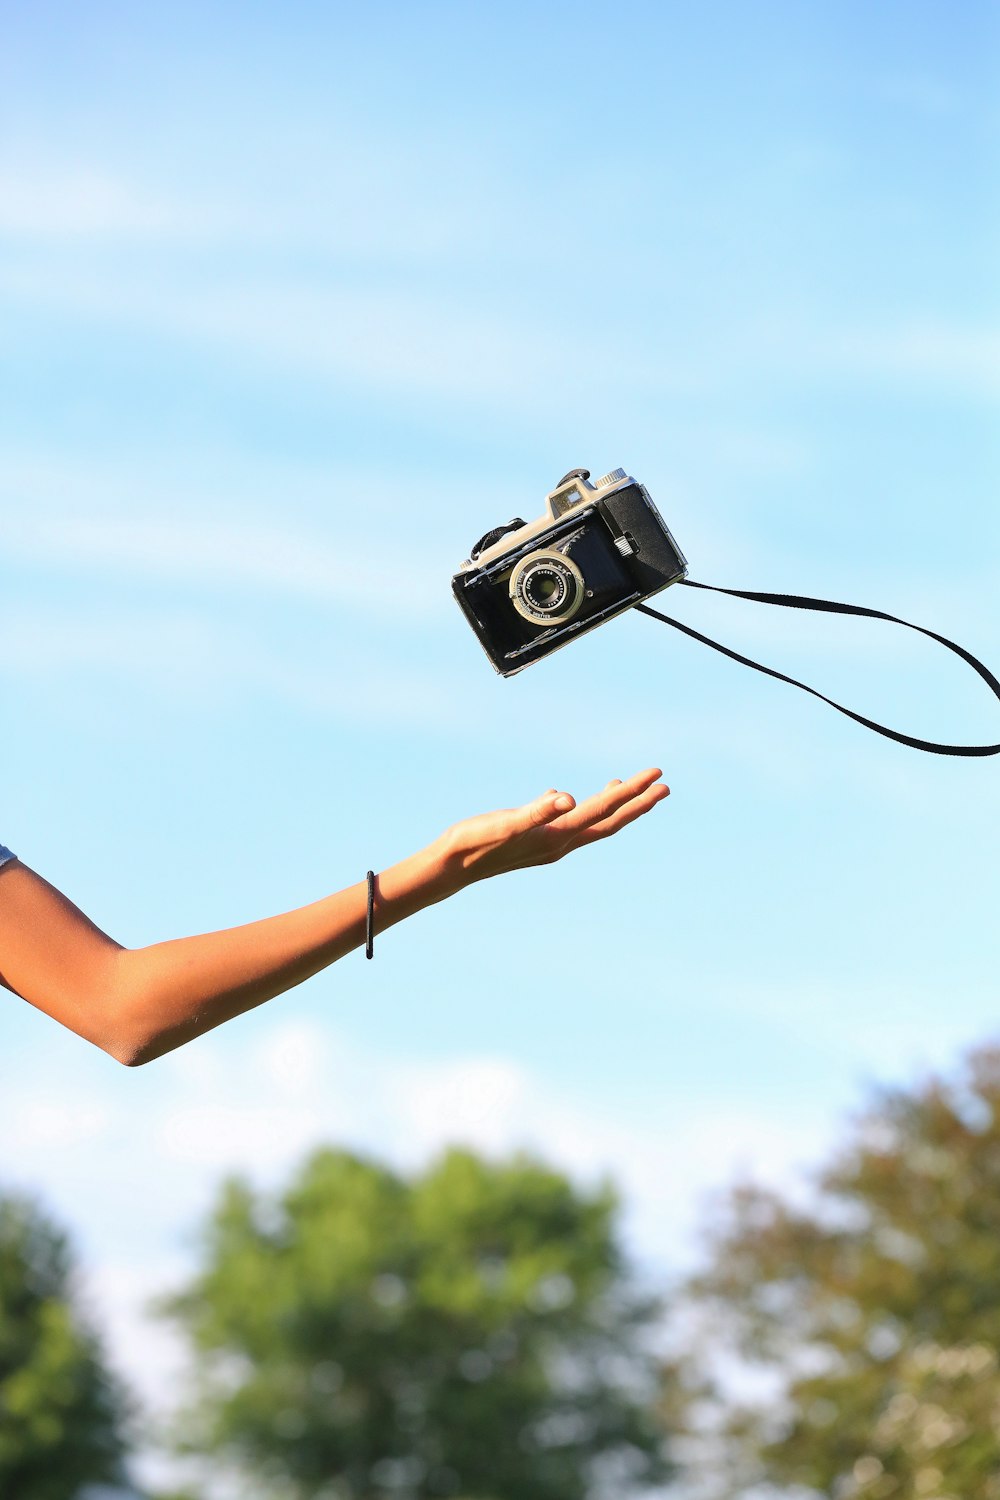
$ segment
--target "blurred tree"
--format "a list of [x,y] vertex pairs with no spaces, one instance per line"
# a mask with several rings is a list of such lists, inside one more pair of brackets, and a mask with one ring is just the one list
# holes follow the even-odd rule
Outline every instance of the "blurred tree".
[[[709,1268],[687,1287],[685,1353],[668,1365],[664,1411],[703,1476],[711,1469],[721,1477],[698,1494],[744,1497],[756,1482],[779,1486],[782,1494],[829,1496],[847,1500],[996,1500],[1000,1488],[1000,1049],[972,1052],[952,1083],[934,1079],[911,1091],[884,1090],[856,1122],[847,1148],[815,1177],[818,1194],[810,1211],[793,1207],[776,1194],[749,1185],[732,1190],[710,1242]],[[755,1381],[768,1389],[764,1399],[752,1391]],[[735,1380],[728,1358],[742,1361]]]
[[0,1197],[0,1495],[6,1500],[73,1500],[87,1483],[117,1482],[123,1473],[125,1401],[118,1387],[104,1367],[96,1337],[85,1326],[73,1304],[71,1260],[65,1237],[26,1198]]
[[455,1149],[413,1181],[344,1151],[324,1150],[311,1157],[277,1206],[260,1200],[239,1180],[226,1184],[208,1229],[205,1266],[192,1286],[162,1306],[188,1330],[196,1351],[199,1378],[181,1423],[182,1450],[217,1454],[244,1475],[244,1493],[344,1500],[578,1500],[607,1486],[616,1497],[666,1476],[656,1402],[656,1368],[643,1339],[660,1305],[634,1291],[613,1231],[617,1200],[607,1187],[589,1197],[558,1174],[523,1156],[495,1165]]

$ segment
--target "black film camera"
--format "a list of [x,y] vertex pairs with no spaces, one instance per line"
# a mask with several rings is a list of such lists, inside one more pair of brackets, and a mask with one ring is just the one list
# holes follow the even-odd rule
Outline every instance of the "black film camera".
[[619,468],[592,483],[586,469],[574,469],[546,497],[546,514],[529,524],[517,518],[483,536],[452,580],[453,592],[497,672],[508,677],[685,576],[686,561],[645,488]]

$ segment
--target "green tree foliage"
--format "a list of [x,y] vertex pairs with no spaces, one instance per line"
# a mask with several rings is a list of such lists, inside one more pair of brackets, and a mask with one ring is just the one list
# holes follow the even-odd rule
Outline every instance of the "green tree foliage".
[[[687,1287],[686,1318],[698,1334],[667,1372],[665,1411],[701,1461],[725,1477],[706,1493],[743,1497],[754,1482],[768,1482],[784,1494],[817,1494],[841,1500],[996,1500],[1000,1495],[1000,1049],[972,1052],[953,1081],[932,1079],[911,1091],[885,1090],[855,1123],[847,1147],[816,1176],[817,1195],[808,1211],[751,1185],[733,1190],[711,1238],[708,1269]],[[747,1393],[762,1375],[770,1376],[775,1393],[764,1401]],[[733,1353],[747,1363],[736,1381],[724,1360]]]
[[214,1454],[243,1474],[243,1493],[343,1500],[582,1500],[606,1479],[617,1497],[666,1475],[655,1395],[655,1366],[644,1345],[659,1305],[635,1292],[614,1235],[616,1200],[608,1188],[586,1196],[558,1174],[523,1156],[497,1165],[456,1149],[413,1180],[344,1151],[322,1150],[310,1159],[277,1204],[261,1200],[240,1180],[226,1184],[208,1227],[204,1268],[195,1283],[165,1305],[190,1333],[200,1373],[181,1426],[186,1451]]
[[0,1495],[6,1500],[73,1500],[85,1484],[119,1479],[124,1449],[122,1430],[124,1403],[117,1386],[104,1368],[98,1343],[73,1306],[71,1261],[65,1237],[27,1200],[17,1197],[0,1197]]

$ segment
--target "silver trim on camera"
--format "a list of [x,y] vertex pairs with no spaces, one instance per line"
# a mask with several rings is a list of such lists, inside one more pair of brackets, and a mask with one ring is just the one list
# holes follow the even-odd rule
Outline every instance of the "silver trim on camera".
[[505,534],[489,548],[484,550],[474,562],[467,559],[462,566],[462,570],[481,569],[515,549],[519,549],[534,536],[547,531],[554,521],[562,519],[577,507],[587,505],[620,489],[636,483],[622,468],[611,471],[596,482],[577,476],[569,477],[546,497],[546,513],[524,526]]

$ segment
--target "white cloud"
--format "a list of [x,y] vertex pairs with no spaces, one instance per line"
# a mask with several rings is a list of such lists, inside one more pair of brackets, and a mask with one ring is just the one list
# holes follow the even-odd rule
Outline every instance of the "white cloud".
[[941,1006],[937,997],[887,984],[872,984],[859,980],[847,988],[805,983],[797,988],[766,987],[747,985],[728,988],[715,997],[720,1012],[752,1017],[779,1031],[786,1042],[798,1041],[833,1058],[847,1059],[870,1076],[912,1077],[973,1044],[995,1025],[995,997],[989,992],[975,993],[965,989],[960,1011]]
[[[954,389],[994,401],[1000,393],[1000,329],[932,308],[916,308],[893,324],[784,320],[778,313],[672,331],[666,339],[657,319],[622,340],[618,323],[587,328],[587,349],[599,349],[599,360],[585,357],[575,316],[568,323],[547,306],[500,306],[475,285],[464,295],[457,279],[441,290],[390,273],[456,257],[463,266],[509,254],[519,273],[532,268],[544,281],[558,275],[564,249],[558,235],[508,244],[505,225],[513,203],[524,215],[523,183],[499,173],[499,198],[476,193],[482,167],[474,151],[427,141],[391,148],[356,143],[336,165],[321,202],[279,179],[227,211],[205,198],[181,202],[102,163],[10,159],[0,166],[0,233],[33,253],[8,257],[0,273],[0,295],[132,332],[138,328],[275,370],[464,402],[499,402],[524,414],[575,409],[582,394],[611,410],[666,396],[717,391],[721,380],[838,375]],[[733,431],[733,451],[764,472],[797,473],[804,458],[799,442]],[[899,77],[870,85],[885,99],[929,113],[947,112],[955,100],[930,79]],[[245,270],[255,251],[294,251],[306,246],[326,264],[322,273],[264,273]],[[127,253],[136,243],[217,246],[225,259],[135,264]],[[664,274],[683,279],[692,268],[672,263],[661,245],[628,267],[658,298]],[[125,253],[107,260],[78,258],[80,240]],[[550,206],[540,202],[533,207],[542,223]],[[381,285],[372,285],[371,267],[383,272]]]
[[199,276],[176,268],[170,277],[120,266],[105,270],[24,261],[6,264],[0,272],[0,296],[101,322],[106,329],[149,330],[172,342],[192,343],[265,370],[381,390],[417,393],[424,402],[445,398],[460,407],[486,401],[529,415],[543,407],[551,421],[556,411],[575,411],[585,390],[592,405],[597,393],[618,404],[644,393],[690,390],[693,382],[687,370],[674,369],[662,351],[619,350],[611,336],[599,365],[579,360],[578,332],[504,309],[489,309],[482,298],[460,300],[452,288],[441,292],[401,291],[395,282],[376,288],[343,283],[331,274],[311,285],[303,278],[205,272]]
[[1000,397],[1000,331],[996,327],[962,323],[934,316],[912,317],[892,327],[848,328],[829,343],[832,362],[844,369],[906,385],[921,384],[960,390],[972,395],[994,400]]
[[345,722],[420,727],[444,734],[476,730],[456,702],[446,674],[412,668],[383,652],[358,645],[341,631],[325,650],[311,651],[308,659],[273,648],[262,632],[243,632],[198,608],[131,609],[102,604],[74,609],[0,605],[0,676],[73,681],[77,686],[85,676],[96,684],[126,677],[137,690],[202,710],[214,709],[255,692],[314,715]]
[[217,228],[221,228],[217,213],[196,215],[163,197],[133,186],[104,168],[80,164],[53,169],[35,161],[29,166],[0,165],[0,234],[10,237],[47,238],[68,241],[94,239],[170,241],[204,236],[214,217]]
[[667,1099],[647,1119],[625,1123],[608,1109],[553,1089],[508,1057],[476,1056],[429,1063],[360,1048],[328,1025],[281,1019],[246,1043],[236,1034],[206,1038],[139,1073],[96,1077],[92,1090],[61,1078],[59,1064],[49,1070],[44,1103],[27,1068],[24,1083],[9,1082],[0,1099],[0,1136],[10,1147],[4,1176],[41,1188],[90,1249],[89,1290],[109,1328],[116,1358],[150,1403],[159,1405],[182,1358],[179,1344],[145,1310],[149,1296],[184,1274],[190,1261],[181,1244],[223,1173],[241,1171],[263,1186],[280,1184],[316,1143],[333,1140],[414,1169],[453,1141],[496,1155],[521,1147],[536,1150],[587,1182],[611,1171],[626,1191],[628,1236],[635,1251],[661,1270],[689,1253],[699,1197],[707,1184],[726,1181],[734,1169],[758,1168],[774,1181],[793,1181],[796,1163],[823,1145],[827,1123],[818,1117],[798,1119],[791,1130],[787,1105],[746,1108],[708,1098],[697,1108]]
[[[417,1169],[448,1144],[463,1143],[492,1155],[527,1147],[589,1185],[609,1172],[624,1191],[626,1241],[648,1275],[662,1283],[696,1260],[708,1195],[749,1174],[800,1199],[810,1191],[804,1170],[824,1160],[841,1127],[824,1106],[782,1095],[745,1103],[723,1093],[696,1101],[665,1088],[662,1099],[636,1110],[553,1087],[512,1057],[486,1054],[426,1062],[360,1046],[329,1024],[279,1017],[246,1039],[236,1030],[207,1037],[134,1074],[95,1064],[86,1086],[74,1074],[72,1040],[46,1057],[44,1099],[28,1058],[0,1094],[0,1137],[8,1146],[5,1178],[39,1189],[85,1247],[87,1294],[109,1335],[114,1359],[155,1415],[173,1400],[184,1369],[184,1350],[170,1327],[150,1317],[148,1299],[181,1283],[191,1270],[190,1231],[205,1212],[222,1173],[241,1172],[263,1189],[280,1186],[313,1147],[326,1141],[373,1154],[406,1170]],[[872,1062],[889,1042],[897,1059],[912,1055],[923,1028],[916,1010],[875,1037],[850,1023],[851,1015],[892,1010],[891,997],[745,993],[733,1003],[770,1022],[777,1019]],[[935,1035],[942,1048],[958,1035],[943,1025]]]
[[[198,174],[188,173],[183,197],[103,162],[61,159],[42,153],[11,155],[0,166],[0,233],[11,239],[75,248],[88,241],[101,246],[222,247],[231,253],[275,247],[380,263],[439,264],[454,252],[520,255],[520,242],[509,236],[506,209],[496,193],[479,194],[483,171],[482,155],[470,146],[463,153],[454,141],[393,141],[380,144],[356,131],[349,151],[324,155],[322,191],[312,173],[293,169],[292,161],[259,164],[248,186],[238,170],[228,175],[227,202],[222,207],[215,182],[210,195],[192,184]],[[549,234],[539,236],[537,251],[554,259],[564,252]],[[523,196],[523,181],[519,178],[506,184],[507,194]]]
[[103,1100],[75,1089],[69,1091],[61,1090],[56,1097],[33,1094],[23,1100],[17,1114],[8,1122],[5,1148],[13,1154],[31,1148],[56,1151],[71,1146],[99,1147],[106,1139],[113,1123],[113,1113]]
[[319,534],[309,535],[302,528],[250,517],[237,520],[158,514],[148,505],[139,517],[101,512],[82,515],[39,505],[24,508],[8,502],[0,511],[0,549],[7,560],[42,564],[47,568],[69,568],[80,574],[112,571],[131,579],[154,579],[179,584],[195,582],[214,590],[238,585],[262,594],[286,593],[343,608],[371,609],[376,600],[380,616],[423,618],[440,610],[437,592],[413,586],[420,562],[355,540],[332,543]]
[[[659,399],[718,391],[721,380],[843,378],[954,390],[994,402],[1000,394],[1000,331],[945,315],[917,311],[891,325],[770,322],[765,334],[756,324],[700,331],[697,353],[678,335],[675,352],[659,335],[622,344],[611,328],[590,327],[589,342],[601,346],[600,362],[580,358],[578,329],[538,311],[521,315],[455,291],[403,290],[395,278],[373,288],[331,272],[315,280],[175,265],[168,274],[118,263],[105,267],[33,259],[9,260],[0,271],[0,296],[97,322],[108,329],[144,329],[166,339],[202,347],[270,372],[419,395],[422,400],[447,399],[456,406],[487,402],[526,418],[543,410],[549,423],[600,400],[605,415]],[[778,449],[778,469],[801,462],[801,452]],[[716,342],[724,333],[725,360]]]

